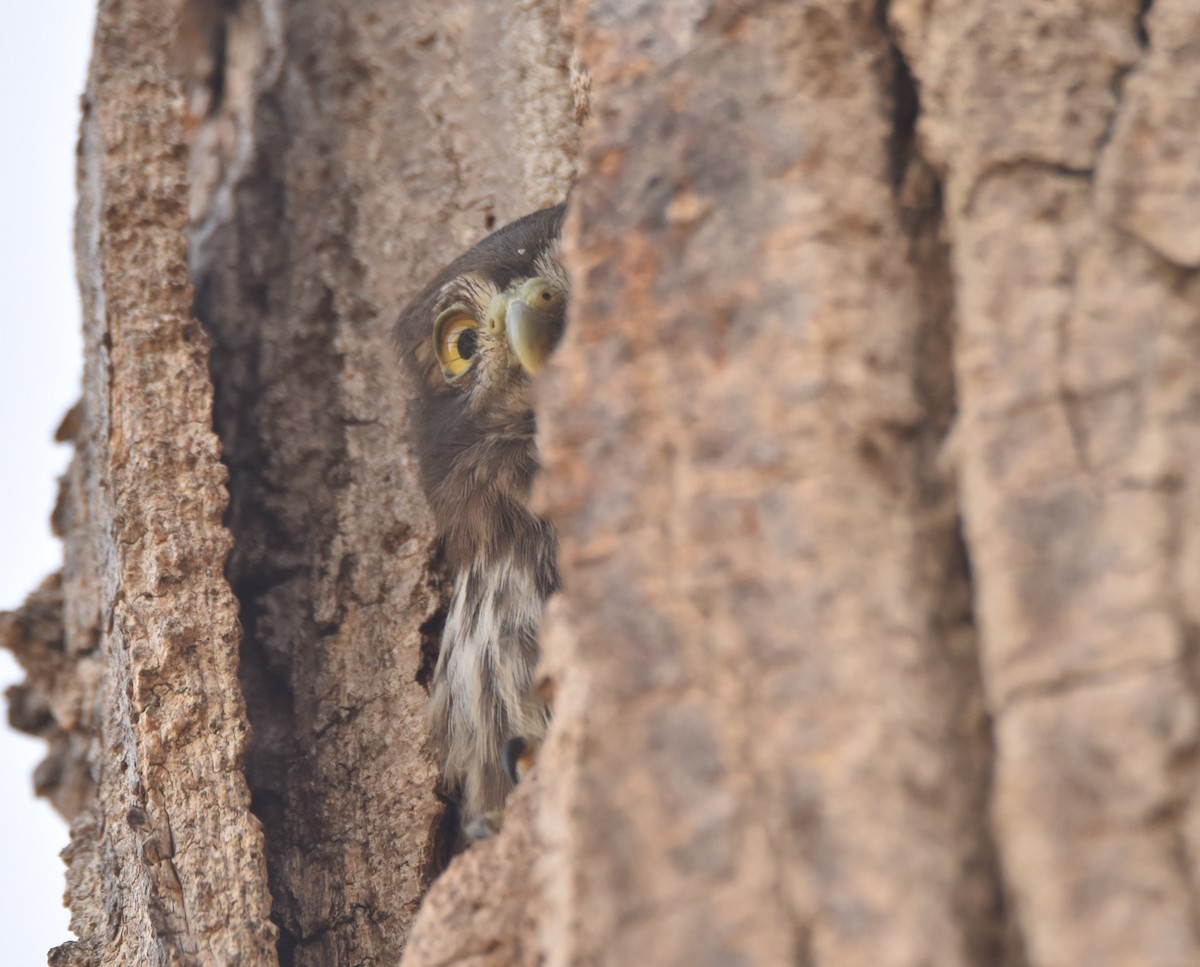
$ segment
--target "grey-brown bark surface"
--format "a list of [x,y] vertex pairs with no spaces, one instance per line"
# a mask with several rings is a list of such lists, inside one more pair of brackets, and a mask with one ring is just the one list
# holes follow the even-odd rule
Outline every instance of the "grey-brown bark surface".
[[[1200,961],[1198,763],[1200,268],[1200,19],[1183,0],[986,3],[645,4],[224,0],[111,0],[102,6],[82,143],[79,251],[89,353],[83,406],[63,426],[78,448],[55,520],[66,540],[65,567],[0,627],[30,677],[11,697],[12,722],[51,741],[38,785],[74,823],[67,884],[80,941],[56,951],[59,963],[438,964],[1186,965]],[[559,524],[565,584],[543,629],[556,718],[534,774],[513,796],[502,832],[442,868],[448,832],[421,721],[442,596],[429,517],[414,485],[404,383],[386,334],[401,305],[443,263],[492,227],[568,194],[567,258],[575,286],[567,336],[542,384],[543,504]]]
[[169,5],[133,1],[105,4],[100,11],[81,138],[77,242],[86,352],[83,404],[65,429],[77,446],[55,517],[66,543],[62,579],[48,582],[26,610],[6,620],[5,639],[32,674],[13,711],[41,703],[52,718],[52,758],[42,785],[73,824],[67,878],[73,929],[80,939],[55,951],[56,964],[265,963],[274,959],[262,831],[252,812],[243,767],[247,729],[244,704],[237,683],[237,603],[221,571],[231,538],[223,525],[226,474],[212,427],[206,339],[191,313],[192,294],[187,271],[186,151],[182,101],[153,40],[166,34],[172,20]]

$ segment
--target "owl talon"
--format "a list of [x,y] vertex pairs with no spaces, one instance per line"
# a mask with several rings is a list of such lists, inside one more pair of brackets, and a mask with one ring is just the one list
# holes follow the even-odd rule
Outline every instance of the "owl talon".
[[518,783],[521,777],[519,769],[520,759],[526,752],[527,744],[524,738],[520,736],[515,736],[508,739],[501,748],[501,760],[505,773],[514,784]]
[[490,839],[501,831],[503,820],[503,809],[479,815],[464,827],[464,832],[469,839],[475,841]]
[[501,761],[506,774],[514,784],[519,783],[523,777],[529,773],[536,761],[539,743],[532,743],[521,736],[513,736],[506,741],[501,750]]

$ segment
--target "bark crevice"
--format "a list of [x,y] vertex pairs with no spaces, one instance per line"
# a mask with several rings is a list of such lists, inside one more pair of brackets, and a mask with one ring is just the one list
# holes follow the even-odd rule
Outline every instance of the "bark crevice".
[[909,242],[908,260],[915,272],[919,303],[915,387],[924,414],[917,438],[916,488],[924,522],[921,553],[941,562],[933,590],[935,610],[930,631],[957,681],[958,715],[963,733],[955,737],[964,766],[959,774],[965,788],[968,856],[959,897],[968,898],[960,912],[973,964],[1023,967],[1025,960],[1018,921],[1008,913],[1009,897],[990,818],[996,751],[974,610],[974,591],[969,550],[964,531],[953,463],[953,438],[958,401],[954,355],[956,314],[951,227],[945,221],[942,178],[922,151],[919,133],[921,102],[917,81],[890,17],[891,0],[880,0],[877,15],[892,57],[893,125],[889,151],[900,222]]

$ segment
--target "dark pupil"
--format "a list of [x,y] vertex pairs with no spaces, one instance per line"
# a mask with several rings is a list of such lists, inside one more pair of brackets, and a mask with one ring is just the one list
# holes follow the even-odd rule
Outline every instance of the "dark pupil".
[[477,343],[478,335],[476,329],[465,329],[458,335],[456,343],[457,352],[462,359],[469,359],[473,357],[477,350]]

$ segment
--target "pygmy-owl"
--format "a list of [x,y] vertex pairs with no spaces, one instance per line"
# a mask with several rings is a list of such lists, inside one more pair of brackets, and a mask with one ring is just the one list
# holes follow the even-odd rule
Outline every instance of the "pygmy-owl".
[[541,740],[549,712],[533,690],[533,677],[539,655],[538,628],[544,600],[557,589],[556,539],[552,525],[529,508],[531,486],[538,462],[531,381],[562,334],[570,285],[557,255],[565,209],[559,206],[534,213],[493,233],[444,269],[401,314],[395,333],[418,394],[412,405],[412,425],[423,488],[437,525],[453,589],[431,687],[429,717],[432,739],[442,758],[446,790],[458,800],[465,829],[473,830],[500,811],[512,786],[512,752]]

